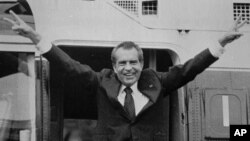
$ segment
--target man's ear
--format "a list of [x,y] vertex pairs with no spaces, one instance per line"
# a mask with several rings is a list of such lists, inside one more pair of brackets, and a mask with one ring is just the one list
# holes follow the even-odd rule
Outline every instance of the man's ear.
[[140,63],[141,65],[142,70],[144,66],[144,61],[143,61]]
[[114,72],[117,73],[116,67],[114,63],[112,64]]

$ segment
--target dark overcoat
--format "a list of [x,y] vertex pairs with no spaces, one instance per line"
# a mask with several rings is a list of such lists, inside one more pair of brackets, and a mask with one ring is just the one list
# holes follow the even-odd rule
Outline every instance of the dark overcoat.
[[93,71],[88,65],[82,64],[74,60],[57,47],[52,47],[52,49],[44,55],[53,65],[57,65],[68,74],[79,78],[79,83],[88,88],[90,87],[94,88],[96,100],[98,115],[98,121],[94,137],[95,141],[127,141],[131,140],[136,141],[167,141],[167,123],[165,119],[166,114],[163,112],[167,110],[164,104],[164,97],[173,91],[176,90],[195,78],[195,76],[205,70],[210,65],[218,59],[212,55],[208,49],[203,51],[182,65],[173,66],[168,72],[157,72],[151,69],[147,69],[143,70],[138,81],[138,88],[140,92],[149,98],[149,101],[138,114],[134,120],[131,120],[124,110],[121,104],[118,102],[117,97],[121,84],[113,70],[109,69],[104,69],[100,72]]

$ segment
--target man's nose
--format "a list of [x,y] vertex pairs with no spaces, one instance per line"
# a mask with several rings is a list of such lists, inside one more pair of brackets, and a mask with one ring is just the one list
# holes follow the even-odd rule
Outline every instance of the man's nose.
[[131,64],[130,63],[126,63],[125,68],[125,70],[131,70],[132,68]]

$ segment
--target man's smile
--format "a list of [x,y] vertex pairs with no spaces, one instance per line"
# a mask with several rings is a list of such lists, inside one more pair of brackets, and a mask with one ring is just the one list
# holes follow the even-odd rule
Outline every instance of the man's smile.
[[130,77],[134,77],[135,75],[135,73],[126,73],[122,75],[125,75],[123,76]]

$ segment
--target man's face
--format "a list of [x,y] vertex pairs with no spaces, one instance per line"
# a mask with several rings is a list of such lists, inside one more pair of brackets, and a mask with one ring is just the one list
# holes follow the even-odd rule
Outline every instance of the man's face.
[[126,49],[120,48],[115,52],[115,55],[116,61],[114,65],[113,63],[113,68],[118,77],[122,84],[126,86],[130,86],[137,82],[140,76],[143,66],[143,62],[140,62],[137,50],[134,48],[130,49]]

